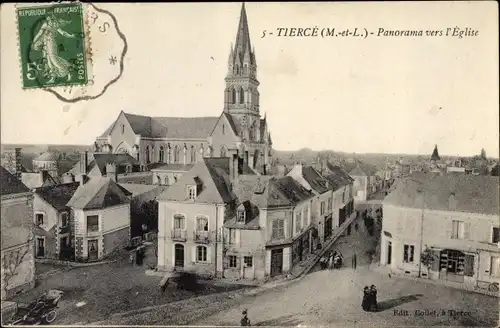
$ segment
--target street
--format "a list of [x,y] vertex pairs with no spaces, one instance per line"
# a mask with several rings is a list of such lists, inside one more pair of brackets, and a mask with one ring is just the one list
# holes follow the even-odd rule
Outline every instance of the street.
[[[316,270],[297,282],[285,287],[275,289],[256,297],[246,297],[231,308],[189,324],[204,325],[239,325],[242,309],[248,309],[248,315],[253,325],[266,326],[327,325],[352,326],[475,326],[498,326],[498,299],[483,295],[470,293],[460,290],[392,277],[369,270],[370,255],[376,241],[365,232],[362,222],[358,221],[359,231],[354,231],[352,235],[341,238],[335,246],[335,250],[340,251],[345,259],[345,266],[339,270]],[[379,312],[365,312],[361,309],[362,293],[363,287],[375,284],[378,290]],[[357,270],[351,269],[351,256],[355,251],[357,255]]]

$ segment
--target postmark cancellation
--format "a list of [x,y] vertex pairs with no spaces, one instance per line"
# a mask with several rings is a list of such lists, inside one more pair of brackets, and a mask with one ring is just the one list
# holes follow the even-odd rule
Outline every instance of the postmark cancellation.
[[21,79],[23,88],[27,89],[38,88],[47,88],[59,86],[86,85],[89,79],[89,60],[88,41],[86,37],[85,16],[82,4],[78,3],[58,3],[30,6],[17,6],[16,11],[20,57],[20,62],[22,78]]

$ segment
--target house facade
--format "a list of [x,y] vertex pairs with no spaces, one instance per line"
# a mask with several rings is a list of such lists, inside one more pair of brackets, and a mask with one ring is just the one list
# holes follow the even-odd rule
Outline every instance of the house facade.
[[[386,265],[395,273],[437,280],[456,282],[470,287],[487,285],[500,280],[500,241],[499,202],[498,177],[462,175],[449,175],[439,176],[427,174],[418,178],[398,181],[396,187],[386,198],[383,203],[384,218],[382,228],[381,251],[381,265]],[[422,254],[429,254],[432,261],[426,264],[421,261]]]
[[33,195],[28,188],[24,185],[12,174],[2,166],[0,169],[0,178],[1,214],[1,280],[2,278],[1,299],[3,300],[19,292],[33,288],[35,283],[34,243],[33,236]]
[[[98,261],[110,254],[113,250],[127,245],[130,240],[130,206],[132,193],[116,183],[117,176],[104,178],[100,177],[89,178],[83,172],[80,176],[80,184],[66,206],[71,208],[70,227],[71,233],[74,237],[75,261]],[[117,171],[110,163],[107,168],[108,172]]]
[[73,215],[71,208],[66,205],[79,187],[79,182],[55,185],[43,187],[35,189],[34,196],[34,215],[33,219],[35,227],[35,258],[61,260],[74,260],[74,237],[71,233],[70,223],[70,219]]
[[249,166],[265,175],[270,169],[272,154],[272,143],[266,118],[261,117],[255,51],[251,49],[251,43],[245,6],[243,3],[234,47],[230,50],[225,81],[223,112],[217,117],[150,117],[121,112],[117,118],[102,135],[96,138],[93,150],[97,153],[128,153],[144,166],[157,163],[166,164],[195,164],[205,157],[227,157],[238,153],[241,157],[245,157]]
[[168,188],[159,198],[158,268],[162,270],[171,270],[175,268],[216,276],[238,279],[261,279],[267,276],[274,276],[286,273],[297,263],[304,259],[312,249],[312,242],[315,229],[311,219],[312,213],[311,202],[313,195],[290,177],[274,178],[270,176],[256,175],[253,171],[237,154],[231,158],[205,158],[180,178],[178,182]]

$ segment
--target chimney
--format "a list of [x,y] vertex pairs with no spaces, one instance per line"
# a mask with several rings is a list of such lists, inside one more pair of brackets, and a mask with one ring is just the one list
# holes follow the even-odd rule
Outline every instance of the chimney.
[[237,180],[239,172],[239,158],[238,154],[232,154],[232,160],[231,158],[229,167],[230,169],[230,176],[231,182]]
[[22,170],[22,154],[21,152],[22,148],[15,148],[15,176],[20,180],[21,180]]
[[107,163],[106,166],[106,177],[111,179],[115,182],[118,182],[118,172],[117,165],[114,163]]
[[86,175],[87,173],[88,157],[88,153],[87,151],[80,153],[80,173]]

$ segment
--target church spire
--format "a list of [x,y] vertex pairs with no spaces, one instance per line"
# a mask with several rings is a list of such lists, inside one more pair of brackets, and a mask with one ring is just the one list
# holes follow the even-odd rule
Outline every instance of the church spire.
[[239,57],[238,59],[242,61],[244,56],[250,57],[251,50],[251,46],[249,30],[247,16],[245,7],[245,3],[243,1],[241,9],[240,18],[235,44],[234,52]]
[[435,145],[433,152],[431,156],[431,160],[435,161],[439,161],[440,159],[440,155],[439,157],[437,145]]

